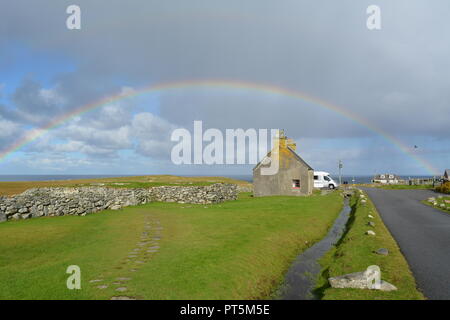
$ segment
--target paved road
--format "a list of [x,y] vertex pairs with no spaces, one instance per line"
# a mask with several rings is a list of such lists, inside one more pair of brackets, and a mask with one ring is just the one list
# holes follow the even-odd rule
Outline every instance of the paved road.
[[374,203],[385,224],[396,240],[408,262],[416,279],[418,286],[428,299],[450,299],[450,214],[441,211],[424,205],[420,201],[437,194],[427,190],[389,190],[365,188],[369,196]]

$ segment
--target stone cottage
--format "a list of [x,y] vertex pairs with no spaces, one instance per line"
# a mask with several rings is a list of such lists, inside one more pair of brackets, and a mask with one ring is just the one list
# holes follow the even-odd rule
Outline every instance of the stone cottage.
[[282,130],[274,140],[274,148],[253,168],[253,174],[254,196],[288,195],[293,196],[300,196],[312,194],[313,186],[313,178],[314,172],[313,168],[306,163],[296,152],[296,145],[294,141],[285,136]]
[[443,178],[444,182],[450,182],[450,169],[446,169],[444,173]]

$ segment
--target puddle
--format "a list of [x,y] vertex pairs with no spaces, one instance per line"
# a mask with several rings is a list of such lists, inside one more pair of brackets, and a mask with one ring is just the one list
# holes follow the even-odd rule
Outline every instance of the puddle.
[[282,300],[312,300],[316,299],[312,292],[315,287],[315,281],[321,270],[321,267],[318,261],[341,237],[345,229],[346,224],[349,218],[351,210],[348,199],[345,199],[343,208],[326,237],[309,248],[297,257],[286,274],[284,284],[278,289],[275,299]]

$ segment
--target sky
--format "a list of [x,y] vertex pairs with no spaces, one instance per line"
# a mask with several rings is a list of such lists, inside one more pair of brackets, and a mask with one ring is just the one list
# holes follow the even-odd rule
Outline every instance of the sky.
[[[175,165],[169,156],[176,142],[170,140],[171,133],[178,128],[192,129],[194,120],[202,120],[204,129],[284,129],[286,134],[297,142],[297,152],[315,169],[336,173],[339,159],[344,163],[343,174],[368,175],[387,172],[403,175],[422,175],[441,174],[450,164],[450,45],[448,41],[450,2],[443,0],[352,1],[250,0],[130,0],[125,2],[116,0],[59,0],[16,0],[0,2],[0,154],[10,149],[36,129],[44,128],[57,119],[64,119],[59,125],[0,158],[0,174],[145,174],[230,175],[251,174],[252,165]],[[140,88],[150,87],[165,83],[207,81],[214,79],[236,84],[232,86],[196,85],[141,92]],[[69,114],[81,107],[109,97],[135,91],[129,98],[113,100],[90,111],[66,119]],[[66,8],[73,3],[81,7],[81,30],[68,30]],[[368,5],[377,4],[381,10],[381,30],[369,30],[366,25]],[[281,90],[255,90],[237,84],[243,82]],[[290,95],[278,93],[287,91],[314,97],[313,102]],[[338,112],[323,105],[336,106]]]

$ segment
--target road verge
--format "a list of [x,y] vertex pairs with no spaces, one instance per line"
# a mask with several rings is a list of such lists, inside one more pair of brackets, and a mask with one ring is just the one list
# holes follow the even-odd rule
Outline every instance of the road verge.
[[[384,224],[374,205],[363,191],[356,191],[350,202],[352,209],[345,233],[335,246],[319,261],[323,268],[319,277],[315,291],[316,295],[322,299],[331,300],[419,300],[425,298],[417,288],[416,283],[408,264],[395,241]],[[395,285],[399,290],[387,292],[377,290],[359,289],[339,289],[333,288],[329,285],[328,278],[365,270],[372,265],[378,265],[381,270],[381,278]],[[388,249],[377,252],[379,249]]]

